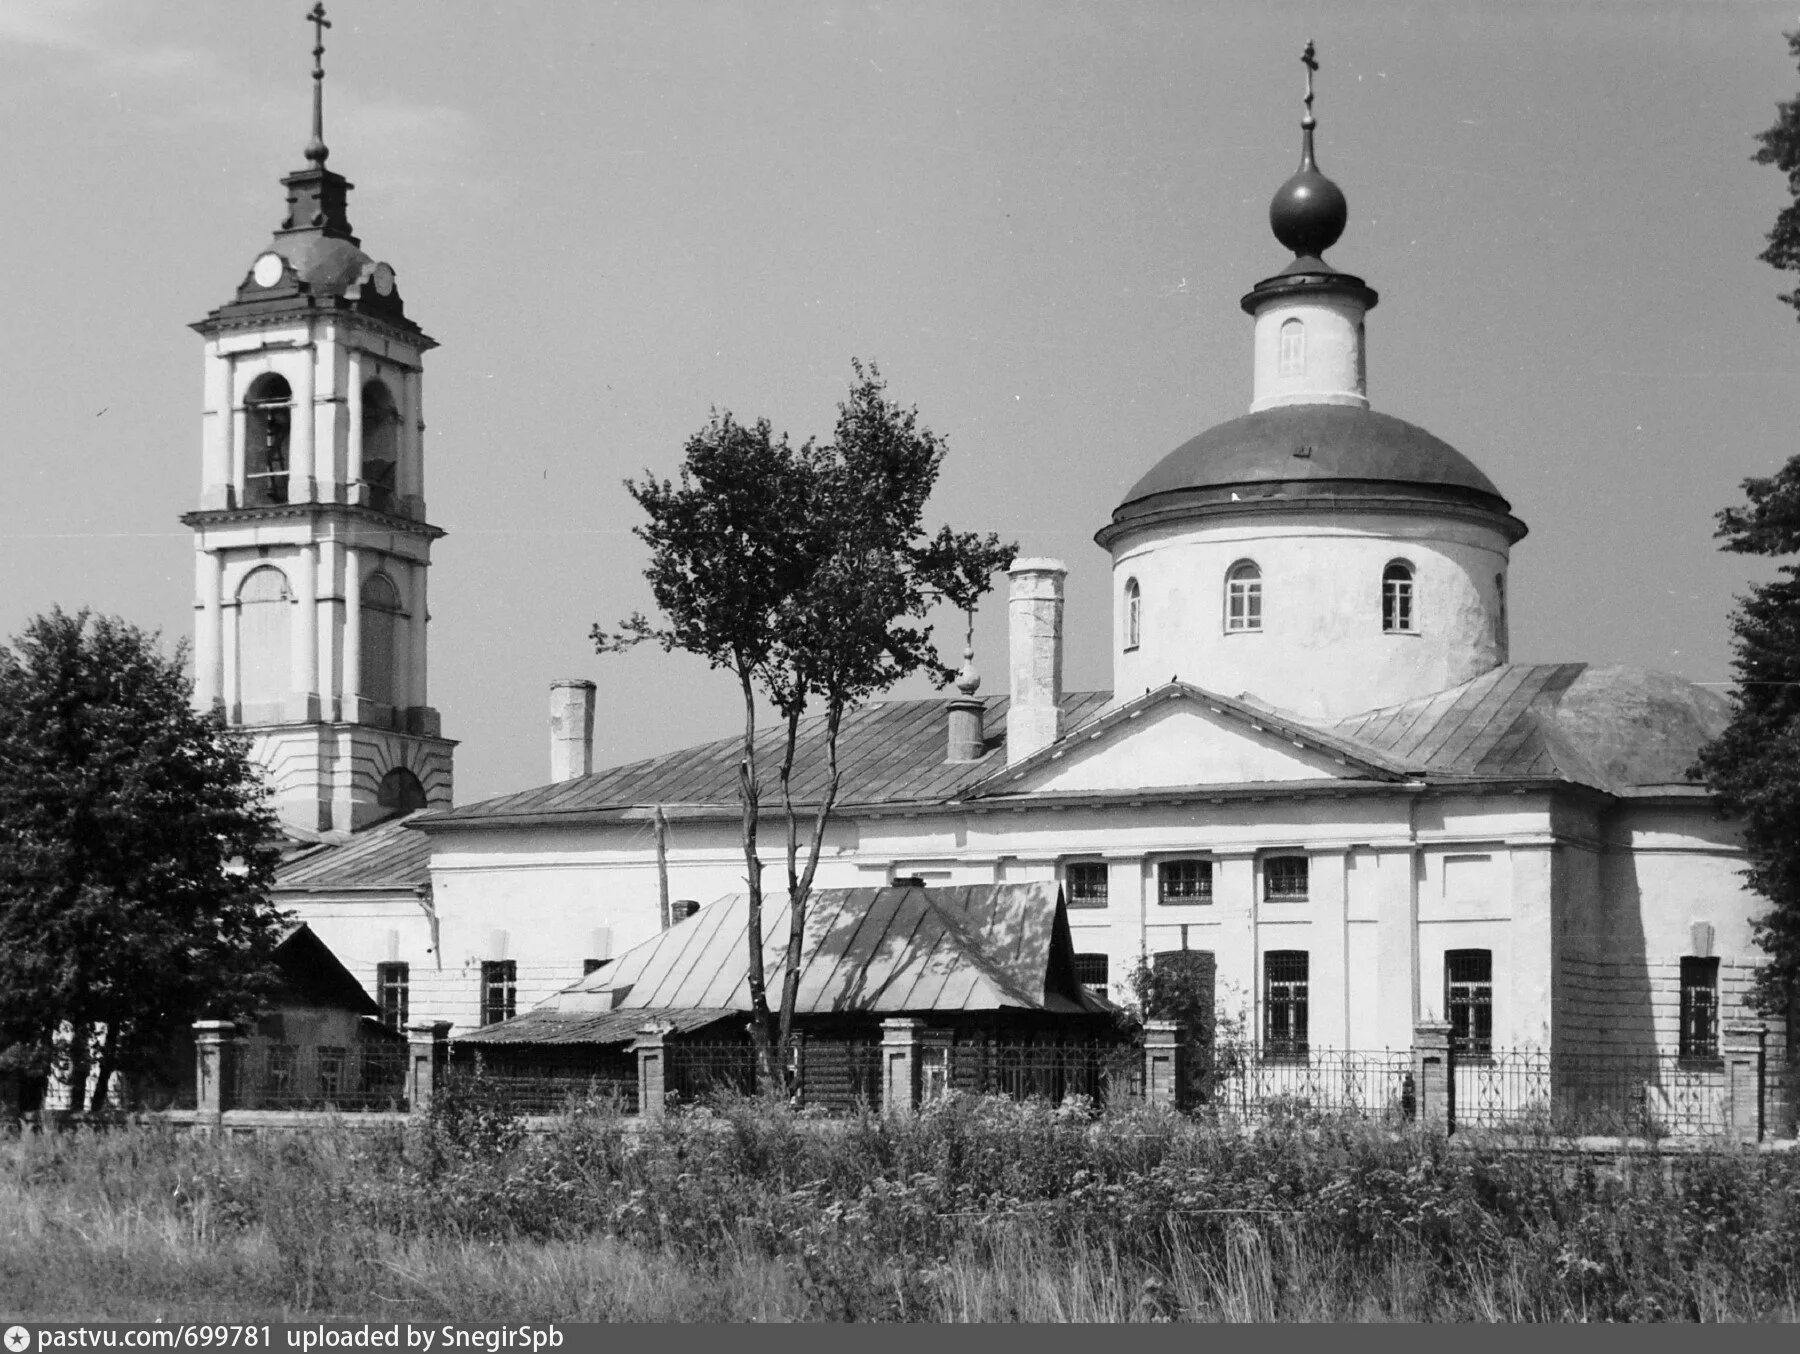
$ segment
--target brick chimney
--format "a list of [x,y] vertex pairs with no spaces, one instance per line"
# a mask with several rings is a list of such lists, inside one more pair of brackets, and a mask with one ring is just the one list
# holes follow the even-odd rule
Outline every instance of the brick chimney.
[[1017,560],[1010,569],[1010,704],[1007,720],[1007,761],[1012,765],[1056,741],[1061,735],[1063,592],[1067,567],[1058,560],[1036,558]]
[[593,682],[581,679],[563,679],[552,682],[550,690],[550,769],[552,782],[559,782],[590,774],[593,769],[593,730],[596,686]]

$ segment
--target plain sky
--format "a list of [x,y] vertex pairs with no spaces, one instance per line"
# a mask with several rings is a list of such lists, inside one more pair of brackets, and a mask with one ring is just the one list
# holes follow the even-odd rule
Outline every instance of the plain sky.
[[[410,313],[443,345],[426,359],[427,498],[442,539],[432,575],[432,695],[457,750],[459,802],[546,780],[546,694],[554,677],[599,682],[598,758],[608,765],[733,732],[735,686],[687,655],[594,656],[587,630],[649,604],[624,476],[671,472],[712,405],[804,435],[828,432],[856,356],[879,361],[891,389],[951,446],[932,515],[1069,562],[1068,686],[1110,685],[1108,560],[1091,539],[1134,480],[1182,440],[1248,407],[1251,327],[1236,298],[1287,260],[1267,230],[1266,203],[1297,161],[1301,47],[1317,41],[1320,162],[1349,196],[1351,225],[1330,259],[1381,291],[1369,325],[1373,406],[1431,429],[1482,466],[1532,529],[1512,557],[1514,659],[1634,663],[1725,684],[1732,598],[1768,567],[1716,552],[1713,514],[1795,451],[1800,325],[1775,295],[1792,283],[1755,259],[1786,190],[1777,171],[1750,163],[1755,136],[1800,83],[1781,33],[1800,24],[1791,6],[1722,2],[1573,4],[822,3],[338,0],[327,48],[326,136],[365,249],[394,266]],[[10,262],[0,273],[0,635],[53,604],[115,612],[173,639],[192,633],[192,538],[177,520],[199,494],[201,340],[184,326],[228,299],[281,216],[280,176],[303,164],[311,35],[300,0],[0,0],[0,223]],[[991,597],[977,625],[978,663],[998,690],[1005,674],[1003,604]]]

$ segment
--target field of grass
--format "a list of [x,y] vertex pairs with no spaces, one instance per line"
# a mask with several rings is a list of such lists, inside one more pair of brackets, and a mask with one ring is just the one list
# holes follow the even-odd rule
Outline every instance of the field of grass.
[[1643,1153],[1597,1164],[1343,1122],[1282,1120],[1240,1133],[1145,1110],[1105,1115],[956,1097],[906,1121],[823,1121],[757,1103],[721,1104],[637,1135],[604,1113],[569,1116],[553,1133],[529,1135],[475,1095],[420,1128],[210,1140],[148,1126],[0,1138],[0,1309],[10,1318],[502,1320],[1352,1320],[1795,1319],[1800,1288],[1800,1155],[1724,1150],[1689,1157]]

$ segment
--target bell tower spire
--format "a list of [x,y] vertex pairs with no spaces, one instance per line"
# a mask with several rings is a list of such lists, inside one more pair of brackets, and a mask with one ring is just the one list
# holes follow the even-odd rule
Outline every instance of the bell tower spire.
[[219,707],[250,735],[284,824],[297,838],[336,839],[405,810],[451,803],[452,751],[427,692],[427,582],[431,545],[445,533],[426,519],[421,360],[436,343],[406,313],[393,268],[365,253],[348,220],[349,180],[328,168],[322,121],[325,8],[316,2],[306,16],[313,29],[313,109],[305,167],[285,176],[286,214],[228,301],[192,326],[206,340],[201,504],[181,520],[196,532],[195,703]]

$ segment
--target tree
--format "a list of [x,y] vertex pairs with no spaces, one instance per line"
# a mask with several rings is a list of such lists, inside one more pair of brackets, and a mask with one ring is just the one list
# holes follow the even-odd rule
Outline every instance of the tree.
[[[1746,883],[1770,905],[1753,925],[1764,958],[1751,998],[1764,1013],[1785,1015],[1790,1048],[1800,1036],[1800,764],[1800,567],[1791,562],[1778,565],[1777,578],[1742,597],[1732,617],[1735,686],[1731,721],[1720,737],[1703,748],[1693,771],[1716,792],[1721,810],[1741,820],[1749,863]],[[1726,551],[1792,560],[1800,551],[1800,459],[1797,455],[1771,477],[1744,480],[1745,503],[1719,512],[1717,533]],[[1778,213],[1761,260],[1782,271],[1800,271],[1800,99],[1779,103],[1777,122],[1759,135],[1755,162],[1774,165],[1787,175],[1792,201]],[[1786,34],[1791,54],[1800,60],[1800,31]],[[1800,310],[1800,289],[1779,298]]]
[[[946,451],[942,441],[887,397],[878,369],[853,361],[854,381],[829,443],[794,445],[762,419],[748,427],[716,409],[705,428],[688,439],[678,484],[647,475],[625,486],[651,520],[633,530],[652,552],[646,575],[663,618],[659,625],[636,613],[611,633],[596,625],[591,633],[599,652],[616,652],[646,640],[699,655],[736,676],[744,708],[738,788],[750,918],[747,938],[752,1032],[768,1086],[785,1085],[807,905],[840,787],[838,737],[846,711],[919,671],[943,686],[955,673],[938,657],[923,619],[936,602],[970,610],[1016,554],[1016,545],[946,527],[929,537],[920,523]],[[769,1003],[763,959],[763,869],[758,833],[763,787],[756,743],[757,695],[773,704],[784,733],[776,772],[785,822],[783,852],[790,917],[784,980],[777,1007]],[[804,735],[815,729],[826,763],[825,789],[810,806],[795,801],[793,773]]]
[[32,620],[0,653],[0,1068],[34,1077],[68,1074],[78,1110],[90,1067],[99,1064],[91,1108],[104,1105],[113,1075],[144,1072],[163,1043],[203,1015],[234,1019],[253,1014],[271,976],[267,966],[283,919],[266,899],[277,861],[275,824],[244,741],[228,732],[221,713],[192,711],[182,645],[166,659],[152,637],[118,619],[56,610]]

